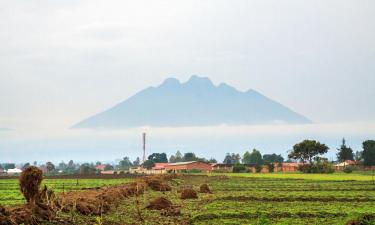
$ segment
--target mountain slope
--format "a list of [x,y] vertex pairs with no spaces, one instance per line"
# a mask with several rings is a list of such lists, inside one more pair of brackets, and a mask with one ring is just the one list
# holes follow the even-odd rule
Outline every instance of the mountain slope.
[[200,126],[226,124],[234,125],[251,124],[261,124],[277,122],[281,121],[294,124],[312,122],[305,117],[292,111],[286,107],[268,98],[253,90],[245,92],[241,92],[230,86],[225,84],[221,84],[216,86],[207,78],[192,76],[186,83],[180,83],[177,79],[171,78],[166,79],[160,86],[147,88],[115,106],[103,112],[93,116],[78,123],[72,128],[119,128],[145,126],[167,126],[171,127],[178,126]]

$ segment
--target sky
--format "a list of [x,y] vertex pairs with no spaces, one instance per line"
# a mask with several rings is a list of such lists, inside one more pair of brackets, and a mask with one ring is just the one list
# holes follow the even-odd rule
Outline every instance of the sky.
[[[299,1],[295,0],[238,0],[234,1],[212,0],[200,1],[196,0],[182,1],[165,0],[145,1],[95,1],[52,0],[48,1],[17,1],[5,0],[0,2],[0,133],[0,157],[8,161],[22,158],[23,150],[35,151],[35,158],[40,157],[43,151],[57,152],[56,143],[68,146],[62,149],[78,152],[95,144],[96,152],[116,142],[104,141],[98,146],[87,138],[85,146],[70,143],[84,142],[82,136],[75,134],[67,141],[66,130],[81,120],[104,110],[122,101],[149,86],[158,86],[165,78],[172,77],[185,81],[193,74],[209,77],[216,85],[223,82],[242,90],[254,89],[314,121],[316,126],[312,136],[324,133],[318,126],[334,128],[345,126],[359,148],[361,138],[374,137],[375,109],[375,1],[335,0],[330,1],[316,0]],[[136,146],[126,148],[126,154],[131,154],[139,146],[132,143],[138,140],[138,129],[129,133],[127,145],[131,143]],[[227,143],[227,149],[238,141],[243,143],[237,149],[249,144],[244,140],[251,139],[253,143],[264,143],[259,139],[250,134],[242,139]],[[345,134],[330,130],[333,144]],[[192,140],[186,140],[183,147],[190,149],[206,149],[201,146],[191,147]],[[167,145],[160,140],[157,149],[161,150]],[[286,148],[285,144],[276,144],[272,149]],[[304,133],[311,134],[311,128],[304,128]],[[169,133],[180,133],[184,131],[173,130]],[[221,149],[220,157],[227,150]],[[170,151],[178,148],[173,144]],[[274,128],[266,128],[271,132]]]

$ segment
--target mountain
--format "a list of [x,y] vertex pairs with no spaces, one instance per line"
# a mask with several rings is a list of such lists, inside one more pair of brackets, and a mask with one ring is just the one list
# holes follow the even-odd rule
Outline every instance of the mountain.
[[278,122],[282,122],[294,124],[307,123],[312,123],[309,119],[268,98],[253,90],[242,92],[224,83],[216,86],[209,79],[205,77],[192,76],[186,83],[180,83],[176,78],[168,78],[162,84],[157,87],[150,87],[143,90],[126,100],[105,111],[88,118],[73,126],[73,128],[121,128],[147,126],[166,127],[191,126],[202,126],[226,124],[231,125],[258,124],[265,124]]

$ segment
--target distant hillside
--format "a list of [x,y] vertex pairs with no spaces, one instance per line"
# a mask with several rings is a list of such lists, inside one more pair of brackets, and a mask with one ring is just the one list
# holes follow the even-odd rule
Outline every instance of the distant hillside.
[[73,126],[73,128],[120,128],[146,126],[166,127],[219,125],[222,124],[234,125],[255,124],[265,124],[279,122],[292,123],[290,124],[310,123],[311,121],[305,117],[272,100],[253,90],[242,92],[224,83],[216,86],[207,78],[192,76],[186,83],[180,83],[176,78],[168,78],[159,87],[150,87],[143,90],[133,96],[109,109],[86,119]]

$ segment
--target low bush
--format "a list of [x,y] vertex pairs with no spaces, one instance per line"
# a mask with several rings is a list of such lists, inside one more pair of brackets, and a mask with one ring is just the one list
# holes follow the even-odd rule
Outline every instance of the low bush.
[[344,173],[352,173],[353,172],[353,168],[351,167],[345,167],[343,170]]
[[248,170],[245,165],[238,163],[236,163],[233,167],[233,173],[244,173],[248,171]]
[[320,173],[325,174],[334,173],[334,169],[332,163],[326,162],[315,162],[311,164],[304,164],[299,166],[298,169],[300,171],[304,173]]
[[256,173],[260,173],[262,170],[262,166],[260,165],[256,165],[255,168]]

